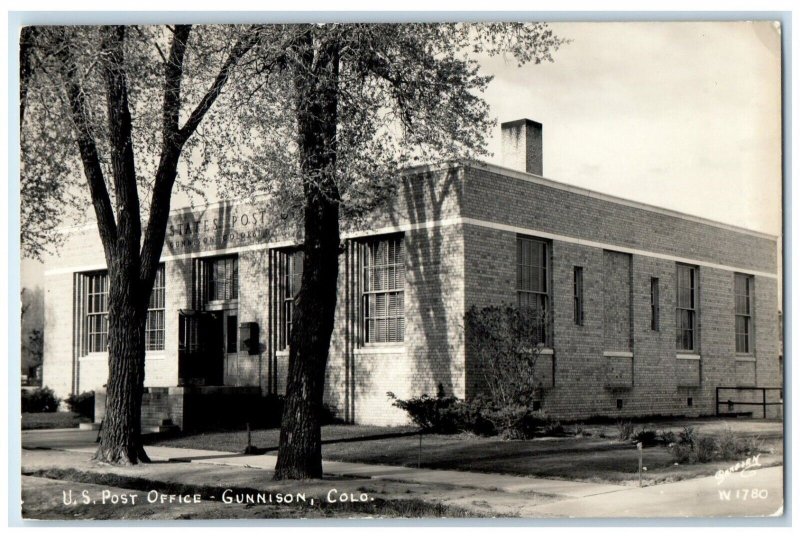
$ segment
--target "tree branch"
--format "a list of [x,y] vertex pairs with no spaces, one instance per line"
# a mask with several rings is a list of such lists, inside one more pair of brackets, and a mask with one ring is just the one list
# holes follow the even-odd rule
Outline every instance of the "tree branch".
[[212,85],[190,116],[183,128],[177,128],[181,103],[180,84],[183,73],[185,50],[191,28],[187,26],[176,26],[169,61],[165,73],[165,91],[163,117],[164,136],[161,155],[154,183],[150,208],[150,213],[141,252],[141,278],[145,283],[154,279],[164,241],[169,213],[171,193],[177,173],[178,162],[183,146],[196,129],[221,92],[232,70],[257,41],[260,33],[258,29],[251,29],[236,44],[217,75]]
[[106,101],[108,114],[111,161],[113,173],[117,208],[118,234],[117,252],[131,262],[138,259],[141,236],[141,222],[132,137],[132,120],[129,106],[128,89],[123,48],[126,30],[124,26],[114,26],[101,28],[101,46],[103,61],[103,74],[106,85]]
[[229,76],[231,71],[242,57],[251,49],[258,39],[259,33],[258,29],[253,29],[237,42],[213,83],[200,102],[191,114],[185,125],[180,130],[180,135],[179,140],[183,143],[192,135],[199,125],[203,118],[220,94]]
[[110,265],[113,255],[113,249],[117,236],[117,228],[110,199],[100,163],[95,140],[91,132],[89,120],[87,116],[83,89],[77,77],[77,66],[76,61],[70,49],[69,42],[64,29],[60,28],[58,38],[61,42],[58,53],[62,61],[63,69],[61,73],[70,106],[70,112],[77,131],[77,141],[98,224],[98,228],[104,248],[107,261]]
[[163,147],[180,143],[178,137],[178,126],[181,101],[181,85],[186,46],[192,28],[191,25],[180,25],[175,27],[169,58],[165,65],[165,79],[163,109],[162,125]]

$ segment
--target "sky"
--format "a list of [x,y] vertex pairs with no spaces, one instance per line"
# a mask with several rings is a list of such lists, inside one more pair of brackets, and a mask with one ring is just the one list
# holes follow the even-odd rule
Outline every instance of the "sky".
[[[526,117],[543,124],[544,176],[551,179],[776,235],[781,233],[781,166],[780,35],[771,23],[572,23],[551,25],[557,35],[573,40],[554,55],[555,63],[520,67],[499,57],[483,62],[485,72],[496,76],[485,96],[500,122]],[[495,133],[489,148],[495,155],[491,160],[500,165],[499,131]]]
[[[776,235],[781,234],[781,128],[780,33],[772,23],[703,22],[699,23],[551,23],[556,35],[572,40],[553,55],[555,62],[520,67],[503,57],[481,58],[482,71],[495,77],[484,96],[498,125],[487,147],[495,155],[485,160],[502,165],[499,123],[527,117],[543,124],[544,177],[557,181]],[[34,287],[42,281],[41,265],[23,260],[21,285]]]

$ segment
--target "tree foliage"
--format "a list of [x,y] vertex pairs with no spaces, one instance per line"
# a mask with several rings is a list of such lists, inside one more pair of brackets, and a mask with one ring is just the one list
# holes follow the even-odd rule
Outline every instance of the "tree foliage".
[[[164,170],[165,147],[176,143],[188,159],[182,160],[174,190],[202,196],[205,190],[191,175],[202,163],[201,153],[203,141],[193,136],[230,75],[233,65],[225,64],[234,59],[239,60],[251,48],[258,32],[252,26],[126,26],[119,55],[113,57],[101,34],[108,27],[80,26],[75,27],[25,27],[20,42],[21,82],[20,86],[21,142],[21,245],[25,256],[36,259],[47,253],[54,253],[63,242],[60,226],[96,220],[96,215],[86,209],[96,202],[87,186],[81,152],[77,151],[81,137],[93,141],[101,184],[96,185],[107,192],[110,215],[117,219],[121,217],[112,153],[112,128],[119,125],[112,120],[106,76],[113,68],[124,77],[127,106],[130,114],[130,137],[135,169],[136,201],[141,203],[139,217],[146,222],[153,201],[164,198],[163,193],[153,196],[158,172]],[[70,101],[68,83],[74,84],[76,103]],[[165,94],[177,98],[165,103]]]
[[[76,186],[85,182],[83,198],[92,204],[108,270],[108,359],[107,408],[96,458],[105,462],[134,464],[147,459],[140,438],[141,404],[144,380],[145,324],[148,302],[163,247],[172,194],[181,155],[192,149],[192,136],[218,97],[236,64],[254,45],[258,32],[230,27],[211,27],[197,36],[187,24],[171,27],[40,27],[23,32],[21,52],[21,89],[23,250],[34,257],[59,238],[53,227],[67,212],[66,202],[80,198]],[[83,171],[83,181],[78,181],[78,169]]]
[[[21,69],[23,250],[34,257],[60,240],[54,226],[93,205],[110,275],[110,374],[108,406],[114,402],[115,375],[130,377],[133,396],[125,405],[128,425],[138,421],[136,392],[141,390],[143,374],[143,317],[161,249],[173,186],[204,192],[203,179],[216,176],[221,194],[236,197],[266,192],[275,209],[297,224],[305,251],[302,281],[294,314],[285,409],[276,478],[321,476],[319,429],[325,370],[335,308],[341,221],[356,224],[395,193],[399,169],[412,165],[485,156],[486,136],[494,122],[481,95],[492,78],[481,73],[477,56],[502,54],[518,64],[552,61],[552,54],[563,42],[545,24],[533,23],[451,24],[345,24],[184,27],[40,27],[23,38]],[[114,370],[124,362],[127,374]],[[73,172],[82,167],[83,180]]]
[[[281,212],[300,221],[305,203],[304,185],[313,180],[303,174],[297,127],[300,112],[298,95],[306,84],[321,87],[329,83],[336,87],[335,133],[335,166],[330,172],[343,222],[355,226],[389,199],[397,188],[397,172],[411,166],[486,156],[486,138],[495,124],[482,94],[493,77],[481,73],[477,57],[501,53],[518,63],[552,61],[552,54],[563,42],[544,24],[496,23],[492,24],[339,24],[266,26],[251,56],[238,70],[228,92],[212,114],[223,117],[202,131],[206,169],[195,174],[218,177],[220,192],[231,199],[250,195],[255,191],[267,193]],[[302,58],[310,46],[316,62],[324,49],[335,52],[337,70],[327,72],[304,67]],[[213,147],[217,140],[227,140],[228,146],[221,151]]]

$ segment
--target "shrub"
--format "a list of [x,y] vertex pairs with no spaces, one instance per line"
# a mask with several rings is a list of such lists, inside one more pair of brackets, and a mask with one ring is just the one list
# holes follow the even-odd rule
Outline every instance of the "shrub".
[[679,435],[679,443],[683,444],[687,444],[694,448],[697,438],[694,427],[690,426],[685,426]]
[[690,444],[676,443],[670,446],[670,452],[675,462],[680,463],[694,463],[698,457]]
[[282,418],[285,399],[284,395],[272,394],[268,394],[261,397],[255,413],[251,414],[250,418],[254,427],[280,427]]
[[663,444],[669,446],[673,444],[678,442],[678,437],[674,432],[667,430],[660,432],[659,437]]
[[737,439],[735,434],[728,427],[719,434],[719,455],[721,459],[726,460],[734,459],[738,456],[739,452],[737,445]]
[[764,450],[762,439],[758,437],[745,437],[737,442],[737,448],[739,455],[748,456],[754,455],[763,452]]
[[532,409],[535,401],[541,399],[541,384],[536,378],[536,363],[545,346],[546,336],[550,331],[551,323],[550,314],[531,308],[511,306],[492,306],[481,308],[472,306],[464,316],[468,350],[475,363],[477,376],[482,381],[480,389],[490,402],[491,412],[515,415],[525,415],[519,408]]
[[423,431],[434,433],[455,433],[464,429],[464,404],[454,396],[447,396],[444,391],[443,386],[439,384],[436,398],[424,394],[419,397],[406,400],[399,400],[391,391],[386,395],[394,400],[392,405],[406,411],[413,422],[419,426]]
[[94,391],[89,391],[78,394],[72,394],[64,400],[70,410],[84,417],[94,420],[95,395]]
[[544,435],[551,436],[557,436],[564,435],[565,431],[563,426],[560,421],[551,419],[546,421],[543,430]]
[[534,411],[529,407],[519,404],[501,406],[488,406],[481,411],[481,416],[491,423],[495,431],[505,439],[529,439],[534,437],[538,428],[543,427],[547,422],[546,414],[540,410]]
[[485,397],[479,395],[471,400],[469,403],[462,403],[462,416],[465,429],[477,435],[488,436],[493,436],[498,435],[498,431],[494,424],[488,419],[485,413],[488,403]]
[[645,429],[643,428],[637,432],[633,435],[633,439],[638,443],[642,443],[643,447],[650,447],[655,446],[658,442],[658,436],[656,431],[651,429]]
[[321,413],[320,417],[320,421],[321,425],[343,424],[345,422],[337,415],[338,409],[334,406],[327,404],[323,404]]
[[670,446],[671,454],[677,463],[696,462],[706,463],[713,461],[723,461],[732,460],[753,455],[761,452],[762,444],[760,439],[756,437],[739,437],[728,428],[716,436],[699,436],[694,433],[694,428],[686,427],[678,437],[678,441]]
[[699,436],[696,441],[696,448],[697,460],[702,463],[713,461],[717,448],[717,442],[713,437],[707,436]]
[[619,420],[617,423],[618,435],[618,439],[622,441],[627,441],[631,439],[634,435],[635,427],[632,422],[628,421]]
[[759,438],[746,436],[742,437],[738,437],[730,428],[727,428],[720,433],[718,438],[719,450],[718,459],[725,460],[731,460],[756,454],[762,451],[762,443]]
[[53,412],[57,411],[61,400],[55,396],[54,392],[48,386],[30,391],[22,390],[21,402],[22,412],[28,412],[32,413],[43,412]]

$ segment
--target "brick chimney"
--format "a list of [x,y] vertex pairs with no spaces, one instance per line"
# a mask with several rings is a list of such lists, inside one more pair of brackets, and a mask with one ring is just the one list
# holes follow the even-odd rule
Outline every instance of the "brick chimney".
[[543,171],[542,124],[528,119],[521,119],[501,124],[502,152],[502,162],[505,167],[541,176]]

